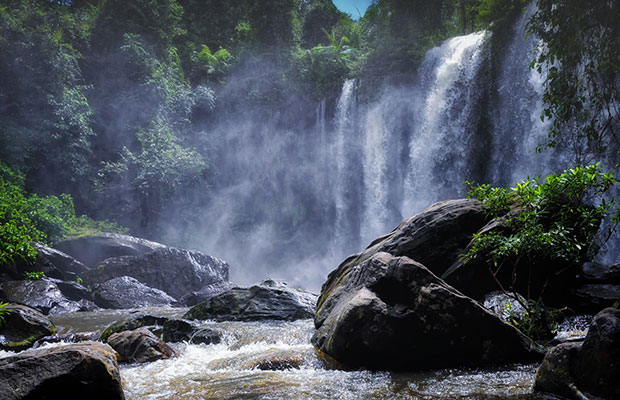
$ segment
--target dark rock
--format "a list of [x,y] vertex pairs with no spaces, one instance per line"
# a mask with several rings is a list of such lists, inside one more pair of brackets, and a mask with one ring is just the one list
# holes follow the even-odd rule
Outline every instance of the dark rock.
[[130,331],[145,327],[157,327],[155,326],[163,327],[164,323],[168,321],[169,319],[165,317],[160,317],[147,314],[138,314],[132,316],[126,320],[117,321],[108,326],[100,335],[99,340],[104,342],[114,333],[126,331]]
[[557,346],[548,352],[537,372],[534,390],[576,399],[592,398],[593,397],[612,400],[620,398],[620,309],[607,308],[595,316],[583,344],[575,343],[565,343]]
[[[385,252],[395,256],[406,256],[423,264],[435,274],[440,275],[456,261],[458,257],[470,242],[474,233],[478,232],[490,219],[484,206],[477,200],[458,199],[435,203],[420,213],[403,221],[394,231],[373,241],[362,253],[353,255],[342,262],[338,268],[329,274],[327,282],[324,284],[322,293],[329,293],[332,286],[336,286],[341,278],[347,275],[352,268],[379,252]],[[323,299],[318,299],[321,304]]]
[[119,353],[121,362],[134,363],[140,363],[156,361],[162,359],[167,359],[175,356],[174,350],[151,332],[147,329],[142,328],[132,331],[125,331],[113,334],[107,339],[107,343]]
[[206,286],[199,291],[189,293],[180,298],[178,302],[184,306],[193,306],[206,300],[219,294],[229,290],[233,288],[233,283],[226,281],[222,281]]
[[613,399],[620,399],[620,309],[607,308],[597,314],[594,318],[584,342],[575,361],[575,370],[579,387],[592,394]]
[[604,308],[612,306],[617,302],[620,301],[620,285],[606,284],[585,284],[569,291],[574,295],[570,305],[574,309],[581,312],[586,312],[595,313]]
[[285,283],[272,280],[268,280],[247,289],[241,288],[235,288],[211,298],[191,308],[182,318],[203,320],[210,319],[220,321],[245,321],[268,320],[292,320],[312,318],[317,296],[311,293],[288,287]]
[[17,355],[0,359],[0,399],[7,400],[63,399],[70,400],[86,399],[101,400],[125,400],[115,353],[108,345],[94,342],[89,342],[48,348],[35,349],[24,352]]
[[163,326],[162,335],[162,339],[166,342],[170,342],[174,343],[186,341],[195,344],[216,344],[221,342],[221,336],[218,332],[211,329],[198,327],[197,325],[186,320],[178,319],[173,319],[165,322]]
[[542,357],[542,351],[515,328],[509,325],[474,301],[460,293],[441,280],[421,264],[406,257],[394,257],[386,253],[379,253],[349,269],[347,275],[342,275],[337,285],[324,285],[315,319],[316,332],[311,340],[315,346],[337,360],[351,367],[366,367],[380,369],[404,369],[408,370],[438,368],[456,365],[487,365],[518,361],[534,360]]
[[0,326],[0,349],[4,350],[19,351],[31,347],[37,340],[55,333],[56,329],[49,319],[39,312],[31,308],[22,305],[14,304],[10,304],[3,309],[9,313],[4,315],[4,324]]
[[0,283],[0,296],[11,302],[23,304],[36,309],[45,314],[53,315],[66,312],[85,311],[91,311],[97,308],[91,300],[91,296],[87,289],[78,283],[61,281],[49,278],[43,278],[32,281],[11,281]]
[[33,260],[27,260],[17,259],[14,264],[3,265],[0,271],[0,282],[22,280],[26,278],[26,272],[43,272],[45,276],[52,278],[63,280],[74,281],[87,270],[86,266],[68,255],[56,250],[38,243],[32,243],[32,245],[37,251],[37,257]]
[[53,246],[59,250],[70,255],[90,267],[94,267],[106,259],[114,257],[125,256],[136,256],[145,254],[159,248],[166,247],[162,244],[126,235],[113,233],[101,233],[99,234],[66,239],[58,242]]
[[581,270],[579,272],[579,278],[584,281],[593,283],[616,284],[620,284],[620,263],[617,263],[610,266],[592,262],[586,262],[581,266]]
[[574,381],[570,368],[576,355],[581,347],[581,343],[563,343],[551,349],[546,355],[537,372],[534,388],[534,391],[552,393],[571,399],[579,399],[583,395],[577,387]]
[[176,300],[163,291],[146,286],[134,278],[126,276],[122,276],[94,286],[93,294],[95,303],[102,308],[121,309],[161,306],[169,305],[176,302]]
[[300,357],[292,356],[290,357],[274,357],[262,359],[257,361],[252,365],[252,369],[271,371],[281,371],[293,369],[300,369],[304,363],[304,359]]
[[77,277],[81,277],[89,268],[81,262],[61,251],[47,246],[36,243],[32,245],[38,252],[37,258],[39,263],[43,264],[48,262],[55,267],[56,270],[60,271],[61,275],[59,276],[53,276],[49,273],[45,275],[58,279],[74,281]]
[[57,334],[52,336],[46,336],[38,340],[34,343],[33,348],[38,348],[45,344],[50,343],[58,343],[62,342],[67,343],[76,343],[90,341],[96,341],[99,336],[99,332],[78,332],[74,333]]
[[184,250],[173,248],[158,248],[148,253],[137,256],[125,256],[108,259],[92,270],[85,276],[85,280],[91,284],[101,283],[120,276],[130,276],[147,285],[164,291],[171,296],[178,299],[191,292],[200,290],[210,285],[223,282],[228,282],[228,263],[197,251]]

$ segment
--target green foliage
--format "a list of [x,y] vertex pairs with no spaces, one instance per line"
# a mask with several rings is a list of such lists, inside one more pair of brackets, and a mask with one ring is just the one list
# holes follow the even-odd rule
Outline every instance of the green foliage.
[[6,307],[10,304],[6,302],[0,302],[0,328],[6,323],[5,319],[6,315],[10,313],[11,311],[6,309]]
[[538,301],[529,300],[526,305],[526,311],[522,313],[514,313],[510,304],[506,305],[507,322],[517,328],[525,335],[534,340],[538,340],[551,339],[557,329],[559,312],[549,310],[544,306],[542,302]]
[[546,76],[543,98],[545,105],[541,118],[552,121],[548,145],[552,147],[560,143],[566,143],[575,150],[575,156],[578,163],[589,163],[588,155],[599,153],[611,153],[612,157],[620,148],[620,114],[618,106],[620,99],[620,0],[587,2],[574,0],[537,0],[537,11],[530,20],[528,29],[545,43],[532,65]]
[[[87,87],[81,80],[79,62],[81,55],[79,48],[84,46],[89,37],[89,14],[85,11],[70,12],[67,8],[54,3],[32,0],[14,0],[8,5],[0,6],[0,51],[2,58],[0,65],[0,111],[0,159],[6,160],[28,173],[28,178],[44,191],[50,192],[61,183],[74,189],[86,181],[91,170],[89,165],[93,132],[90,124],[92,112],[84,94]],[[53,176],[48,175],[49,170],[55,171]]]
[[125,148],[119,162],[105,162],[99,173],[97,185],[104,197],[104,201],[131,194],[132,198],[119,208],[118,202],[114,202],[115,208],[107,211],[121,220],[127,217],[138,220],[140,225],[135,228],[148,231],[150,225],[155,223],[156,218],[179,191],[190,188],[202,181],[207,168],[205,161],[196,151],[182,146],[169,125],[161,121],[154,121],[150,129],[136,133],[140,146],[139,150],[135,151]]
[[60,239],[65,236],[82,230],[84,226],[114,228],[112,223],[97,223],[85,216],[76,217],[72,200],[69,195],[51,196],[41,197],[35,194],[28,194],[24,189],[24,175],[14,171],[0,162],[0,265],[13,264],[19,259],[26,261],[34,259],[37,253],[31,244],[32,242],[51,243]]
[[305,91],[313,94],[316,99],[321,99],[331,92],[332,94],[340,89],[343,81],[353,68],[354,69],[359,58],[359,51],[347,45],[350,40],[345,36],[337,38],[335,32],[331,32],[323,31],[329,42],[328,46],[319,45],[311,49],[306,50],[298,48],[294,55],[295,64],[303,86]]
[[29,281],[38,280],[44,278],[45,276],[44,272],[40,271],[28,272],[26,270],[25,275],[26,280],[31,280]]
[[[600,249],[594,239],[602,219],[612,211],[613,201],[607,202],[602,197],[614,184],[616,180],[611,173],[603,173],[598,164],[585,167],[576,167],[557,175],[550,175],[542,183],[538,178],[533,180],[528,179],[512,188],[493,188],[488,185],[478,185],[467,182],[470,187],[469,198],[476,198],[486,205],[491,215],[502,220],[499,228],[475,234],[471,245],[467,253],[462,256],[464,261],[478,260],[488,264],[493,274],[497,273],[506,263],[516,268],[522,262],[539,269],[547,269],[545,276],[555,276],[567,267],[578,265],[592,258]],[[617,221],[617,212],[613,216]]]

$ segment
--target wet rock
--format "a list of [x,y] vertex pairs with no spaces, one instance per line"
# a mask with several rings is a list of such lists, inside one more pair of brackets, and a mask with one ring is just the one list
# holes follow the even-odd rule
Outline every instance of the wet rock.
[[96,341],[99,336],[99,332],[78,332],[74,333],[58,334],[51,336],[46,336],[38,340],[34,343],[33,348],[38,348],[45,344],[52,343],[58,343],[62,342],[67,343],[76,343],[90,341]]
[[190,309],[182,318],[203,320],[210,319],[220,321],[292,320],[311,318],[314,314],[317,295],[302,290],[290,288],[286,283],[268,279],[260,284],[247,288],[235,288],[206,300]]
[[218,331],[206,328],[201,328],[195,324],[189,321],[180,319],[172,319],[167,321],[163,324],[162,339],[166,342],[176,343],[179,342],[187,342],[195,344],[216,344],[221,342],[221,336]]
[[206,300],[219,294],[229,290],[233,288],[233,283],[226,281],[222,281],[206,286],[199,291],[189,293],[185,295],[179,299],[179,304],[186,306],[193,306]]
[[304,359],[300,357],[292,356],[290,357],[266,357],[253,363],[252,367],[250,368],[260,370],[267,371],[283,371],[293,369],[300,369],[304,363]]
[[156,361],[162,359],[167,359],[175,356],[174,350],[151,332],[147,329],[142,328],[132,331],[125,331],[113,334],[107,339],[107,343],[120,355],[120,361],[128,363],[142,363]]
[[138,314],[132,316],[126,320],[117,321],[108,326],[100,335],[99,340],[100,340],[105,342],[112,334],[125,331],[130,331],[145,327],[153,330],[161,328],[170,318],[160,317],[147,314]]
[[39,312],[31,308],[22,305],[14,304],[10,304],[3,309],[9,313],[4,315],[4,319],[5,323],[0,327],[0,350],[18,351],[26,349],[30,347],[38,340],[44,337],[52,335],[56,332],[55,326],[51,323],[49,319]]
[[518,331],[484,308],[445,283],[421,264],[406,257],[394,257],[386,253],[378,253],[348,270],[336,285],[324,285],[315,319],[316,331],[311,342],[319,349],[348,366],[408,370],[438,368],[457,365],[487,365],[530,360],[542,358],[542,352],[537,346]]
[[616,284],[620,284],[620,263],[617,263],[610,266],[593,262],[585,262],[582,266],[579,272],[579,278],[584,281],[593,283]]
[[17,355],[0,359],[0,398],[5,400],[40,399],[70,399],[121,400],[125,399],[121,384],[121,380],[114,351],[107,345],[94,342],[88,342],[55,347],[30,350]]
[[177,300],[190,292],[199,291],[208,286],[218,283],[228,282],[228,264],[222,260],[200,253],[202,252],[163,247],[145,254],[136,256],[125,256],[107,259],[85,276],[85,281],[91,284],[101,283],[120,276],[130,276],[148,286],[162,290]]
[[146,307],[163,306],[169,305],[176,302],[176,300],[163,291],[146,286],[134,278],[126,276],[122,276],[95,286],[93,291],[94,303],[103,308],[116,309],[122,309]]
[[598,398],[611,400],[620,398],[620,310],[612,308],[607,308],[595,316],[583,344],[575,343],[566,343],[558,345],[548,352],[537,373],[534,387],[534,391],[549,393],[575,399],[590,398],[594,396]]
[[478,232],[490,219],[484,206],[476,200],[458,199],[435,203],[420,213],[403,221],[394,231],[373,241],[362,253],[350,256],[340,264],[336,270],[330,273],[324,287],[323,293],[331,291],[330,287],[335,287],[341,278],[347,275],[351,269],[368,259],[378,252],[385,252],[395,256],[406,256],[423,264],[435,274],[440,275],[450,267],[470,242],[474,233]]
[[0,296],[11,302],[22,304],[36,309],[45,314],[55,315],[66,312],[85,311],[91,311],[98,308],[91,300],[90,294],[86,288],[79,284],[74,282],[66,282],[48,278],[44,278],[39,280],[29,281],[11,281],[0,283]]
[[606,284],[585,284],[571,290],[571,292],[574,296],[570,304],[573,309],[583,312],[595,313],[604,308],[612,306],[617,302],[620,301],[620,285]]
[[74,238],[69,238],[55,243],[54,248],[68,254],[90,267],[94,267],[106,259],[114,257],[125,256],[136,256],[145,254],[159,248],[166,247],[162,244],[139,238],[121,234],[111,233],[101,233],[96,235],[91,235]]
[[1,266],[0,271],[0,282],[22,280],[26,278],[26,272],[43,272],[45,276],[52,278],[63,280],[74,281],[87,270],[86,266],[69,256],[55,249],[36,243],[31,244],[37,251],[37,257],[33,260],[27,260],[17,259],[15,263]]
[[527,300],[517,293],[504,293],[500,291],[496,291],[490,293],[485,296],[482,302],[485,308],[497,315],[505,321],[512,319],[520,320],[525,314],[527,310],[523,306],[523,304],[527,304]]

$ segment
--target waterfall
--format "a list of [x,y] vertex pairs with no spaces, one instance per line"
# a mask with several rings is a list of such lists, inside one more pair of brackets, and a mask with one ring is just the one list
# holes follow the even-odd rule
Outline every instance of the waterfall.
[[411,84],[395,87],[387,86],[369,102],[358,103],[358,93],[364,83],[349,79],[345,80],[338,98],[324,100],[311,106],[315,113],[306,116],[307,104],[291,95],[291,109],[298,110],[297,118],[283,119],[280,113],[246,109],[213,128],[222,145],[215,152],[221,162],[216,166],[219,178],[210,194],[212,198],[200,221],[201,234],[192,235],[195,242],[188,244],[230,261],[232,278],[239,284],[250,284],[270,275],[316,291],[324,281],[326,274],[348,255],[359,251],[375,238],[388,232],[402,221],[437,201],[465,196],[465,180],[508,186],[528,176],[560,171],[565,157],[556,151],[537,154],[535,149],[546,137],[548,125],[540,121],[543,77],[528,67],[540,42],[535,38],[524,38],[527,13],[501,36],[494,37],[488,31],[450,38],[428,52]]
[[511,185],[529,176],[545,175],[566,168],[569,164],[563,161],[567,158],[557,151],[536,152],[537,147],[545,143],[550,126],[550,121],[543,122],[540,118],[543,106],[542,99],[544,76],[536,70],[528,67],[535,56],[541,42],[534,36],[524,37],[527,22],[536,9],[531,4],[513,27],[504,55],[498,64],[500,73],[492,95],[493,99],[490,111],[493,143],[490,163],[492,167],[490,181],[498,185]]
[[479,87],[475,82],[482,61],[481,49],[485,36],[485,31],[450,39],[440,46],[429,51],[422,65],[419,92],[423,99],[418,115],[414,116],[416,128],[412,135],[409,146],[410,156],[410,163],[405,184],[405,200],[403,208],[405,214],[410,214],[421,210],[432,202],[440,200],[444,196],[454,196],[459,194],[463,180],[472,178],[468,176],[471,161],[467,158],[470,148],[468,147],[476,133],[472,118],[475,118],[477,99],[480,95]]
[[352,174],[355,160],[351,160],[351,150],[355,144],[356,137],[354,114],[354,96],[355,80],[349,79],[344,82],[341,94],[338,100],[335,117],[334,148],[332,153],[335,166],[333,187],[334,191],[333,196],[335,208],[335,246],[346,247],[350,241],[353,230],[350,213],[355,205],[353,194],[355,190],[354,180]]

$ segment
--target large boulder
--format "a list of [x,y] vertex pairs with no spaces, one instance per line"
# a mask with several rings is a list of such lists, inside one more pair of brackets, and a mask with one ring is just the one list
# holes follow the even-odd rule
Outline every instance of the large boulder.
[[123,256],[136,256],[148,253],[156,249],[166,247],[165,245],[147,240],[126,235],[113,233],[100,233],[96,235],[90,235],[65,239],[54,244],[55,248],[70,255],[90,267],[94,267],[104,260],[109,258]]
[[328,277],[323,292],[331,292],[330,287],[337,285],[342,276],[346,276],[352,268],[379,252],[385,252],[397,257],[406,256],[423,264],[436,275],[440,275],[455,262],[477,232],[490,220],[486,209],[478,200],[458,199],[440,202],[432,205],[418,214],[405,220],[392,232],[375,240],[361,253],[352,255],[342,262]]
[[607,308],[596,315],[583,344],[569,343],[562,344],[552,349],[545,357],[537,373],[534,387],[535,391],[550,393],[570,398],[578,399],[594,397],[611,400],[620,398],[620,309]]
[[191,307],[208,299],[231,289],[234,287],[232,283],[228,281],[221,281],[213,284],[207,285],[198,291],[191,292],[185,295],[181,298],[178,301],[180,305],[187,306]]
[[31,308],[22,305],[14,304],[10,304],[3,309],[7,313],[3,315],[4,324],[0,324],[0,350],[20,351],[30,347],[38,340],[44,337],[55,334],[56,329],[49,319],[39,312]]
[[106,341],[120,356],[120,361],[128,363],[141,363],[150,362],[173,357],[175,353],[173,349],[147,329],[142,328],[132,331],[124,331],[112,334]]
[[67,312],[84,311],[90,311],[97,309],[88,290],[83,286],[75,282],[68,282],[50,278],[45,278],[31,281],[10,281],[0,283],[0,296],[11,302],[22,304],[36,309],[44,314],[54,315]]
[[203,320],[210,319],[220,321],[245,321],[268,320],[292,320],[313,318],[317,296],[312,293],[297,289],[290,288],[285,282],[268,279],[260,284],[247,288],[235,288],[206,300],[190,309],[182,318]]
[[315,319],[316,331],[312,339],[313,344],[328,355],[350,367],[366,367],[376,369],[395,369],[408,370],[438,368],[456,365],[486,365],[537,359],[543,357],[539,348],[517,330],[470,298],[465,296],[445,283],[421,264],[406,257],[395,257],[387,253],[379,252],[349,269],[345,275],[341,275],[338,284],[324,284]]
[[26,278],[26,272],[43,272],[45,276],[62,280],[74,281],[89,269],[85,265],[68,255],[57,250],[38,243],[31,243],[37,252],[37,256],[32,260],[27,260],[17,259],[15,263],[11,264],[3,265],[0,271],[0,282],[4,281],[21,280]]
[[125,399],[123,391],[115,353],[108,345],[94,342],[87,342],[60,346],[30,350],[17,355],[0,359],[0,398],[4,400],[67,399],[119,400]]
[[145,254],[134,256],[125,256],[107,259],[98,266],[85,275],[84,280],[92,285],[105,282],[111,279],[123,276],[130,276],[148,286],[162,290],[177,300],[190,292],[199,291],[205,287],[220,282],[228,282],[229,276],[228,263],[200,252],[166,247],[161,247]]
[[176,302],[176,300],[163,291],[146,286],[134,278],[126,276],[115,278],[98,285],[93,288],[93,295],[95,304],[102,308],[115,309],[122,309],[146,307],[165,306]]

